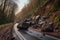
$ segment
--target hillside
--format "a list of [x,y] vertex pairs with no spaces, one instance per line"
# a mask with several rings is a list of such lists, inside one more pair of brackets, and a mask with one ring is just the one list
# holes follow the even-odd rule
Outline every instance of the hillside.
[[38,15],[43,16],[47,16],[49,21],[56,23],[59,23],[60,25],[60,2],[59,4],[60,0],[31,0],[29,4],[26,4],[28,5],[24,7],[21,12],[17,14],[17,20],[19,20],[19,21],[24,19],[28,17],[32,18],[34,16]]

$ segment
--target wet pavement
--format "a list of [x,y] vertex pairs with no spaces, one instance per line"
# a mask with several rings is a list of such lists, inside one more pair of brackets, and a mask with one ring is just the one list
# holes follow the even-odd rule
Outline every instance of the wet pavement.
[[28,40],[56,40],[58,40],[48,36],[44,36],[40,39],[41,38],[38,39],[38,38],[28,34],[27,32],[26,34],[26,30],[19,30],[22,35]]
[[54,39],[47,36],[45,36],[40,40],[56,40],[58,39]]
[[20,38],[15,34],[17,33],[13,33],[13,35],[14,39],[12,40],[20,40]]
[[[25,38],[25,39],[30,40],[41,40],[28,34],[23,30],[18,30],[17,27],[17,23],[14,27],[15,30],[13,32],[13,37],[15,37],[15,39],[13,40],[20,40],[20,36],[19,38],[20,34]],[[17,32],[16,34],[17,30],[19,33],[21,33],[17,35]],[[18,37],[18,35],[19,35],[19,36]]]
[[[16,29],[17,27],[16,27],[17,25],[14,28],[15,28],[15,31],[13,32],[13,35],[15,38],[14,40],[20,40],[20,38],[19,38],[20,34],[17,35],[17,33],[14,33],[15,31],[17,31],[22,34],[21,34],[26,40],[57,40],[58,39],[53,38],[46,35],[40,38],[38,38],[32,35],[30,35],[27,32],[30,32],[28,30],[18,30]],[[35,36],[36,34],[34,34]],[[26,32],[27,31],[27,32]],[[33,31],[34,32],[34,31]],[[41,34],[40,34],[41,35]],[[19,36],[18,35],[19,35]],[[60,40],[60,39],[59,40]]]
[[30,35],[25,32],[25,30],[19,30],[22,35],[28,40],[41,40],[37,38]]

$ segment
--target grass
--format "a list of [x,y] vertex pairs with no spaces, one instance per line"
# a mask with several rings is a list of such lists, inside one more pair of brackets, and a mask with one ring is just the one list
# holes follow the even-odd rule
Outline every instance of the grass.
[[6,27],[11,24],[13,23],[7,23],[5,24],[0,25],[0,29],[2,29]]

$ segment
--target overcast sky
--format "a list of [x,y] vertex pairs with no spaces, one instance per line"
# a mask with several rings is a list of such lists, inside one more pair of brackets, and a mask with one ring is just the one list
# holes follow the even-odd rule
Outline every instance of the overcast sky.
[[21,11],[21,10],[25,5],[29,3],[29,0],[13,0],[17,3],[18,7],[17,13]]

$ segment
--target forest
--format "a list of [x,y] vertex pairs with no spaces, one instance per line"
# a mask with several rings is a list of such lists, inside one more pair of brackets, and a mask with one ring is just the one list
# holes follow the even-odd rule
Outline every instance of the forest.
[[55,23],[60,23],[60,0],[30,0],[29,4],[28,4],[23,8],[21,12],[20,12],[15,16],[17,16],[17,20],[21,21],[22,20],[28,17],[31,18],[34,16],[38,15],[43,16],[49,17],[48,18],[48,20]]
[[0,0],[0,26],[1,24],[10,23],[14,21],[15,13],[17,6],[17,4],[11,0]]
[[[27,3],[27,1],[25,0],[24,1],[18,0],[0,0],[0,40],[20,40],[18,39],[23,40],[39,40],[37,39],[42,40],[58,40],[59,39],[60,40],[60,0],[29,0],[29,3]],[[22,9],[17,7],[21,6],[22,8],[22,4],[25,4],[25,2],[28,4],[25,5],[24,6]],[[17,12],[19,8],[19,10],[21,11]],[[19,1],[22,2],[22,3],[19,3]]]

